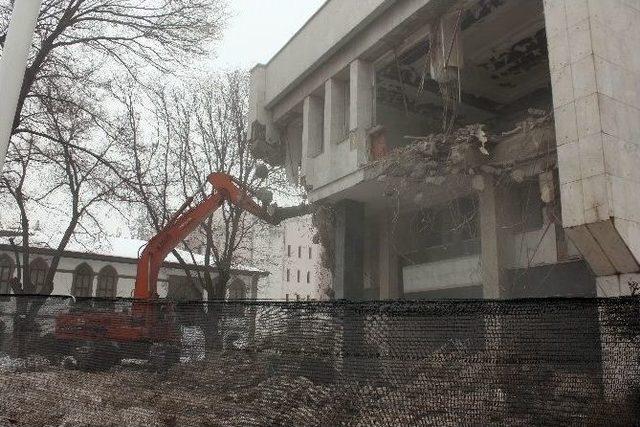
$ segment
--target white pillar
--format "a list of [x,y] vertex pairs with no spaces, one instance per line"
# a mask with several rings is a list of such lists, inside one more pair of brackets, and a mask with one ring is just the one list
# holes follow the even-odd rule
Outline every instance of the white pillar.
[[302,142],[303,166],[306,159],[315,158],[324,151],[323,142],[324,122],[324,104],[321,98],[313,96],[309,96],[304,100],[303,109],[303,129]]
[[374,83],[374,66],[370,63],[359,59],[354,61],[350,65],[350,130],[353,131],[359,129],[366,130],[373,125]]
[[341,142],[346,139],[348,125],[345,126],[346,110],[348,108],[346,105],[346,90],[347,92],[346,83],[331,77],[325,84],[324,122],[324,145],[329,151],[331,144],[336,144]]
[[640,41],[640,21],[637,1],[602,1],[546,0],[544,6],[553,96],[560,194],[562,210],[562,223],[567,235],[571,239],[597,276],[609,276],[640,271],[640,199],[635,195],[640,179],[640,105],[640,57],[637,47]]
[[0,172],[3,168],[13,124],[18,99],[24,77],[36,22],[40,8],[41,0],[17,0],[14,4],[11,20],[8,30],[2,55],[0,59]]

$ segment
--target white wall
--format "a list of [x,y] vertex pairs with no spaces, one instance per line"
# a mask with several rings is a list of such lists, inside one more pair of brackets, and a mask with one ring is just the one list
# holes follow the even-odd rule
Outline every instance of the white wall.
[[409,266],[403,268],[403,284],[405,293],[413,293],[437,290],[449,289],[481,285],[482,280],[480,255],[470,256],[429,263]]
[[266,103],[271,101],[318,61],[328,54],[333,52],[341,41],[368,19],[380,7],[393,2],[387,0],[329,0],[323,7],[290,41],[267,65],[266,85]]
[[257,298],[264,300],[277,300],[282,299],[282,266],[283,252],[284,230],[283,226],[275,226],[259,223],[253,230],[250,243],[252,250],[249,258],[251,265],[268,272],[270,274],[259,281]]
[[[321,289],[329,285],[327,282],[330,275],[321,265],[321,257],[322,245],[314,244],[312,240],[315,230],[312,224],[311,215],[286,221],[284,225],[282,276],[282,288],[280,298],[284,299],[288,293],[290,300],[295,300],[298,295],[300,299],[321,299]],[[291,256],[287,256],[287,246],[291,246]],[[289,281],[285,280],[287,268],[290,273]],[[307,283],[307,272],[310,272],[310,283]],[[297,279],[297,271],[300,271],[300,283]],[[309,248],[311,248],[311,258],[309,258]],[[298,254],[298,248],[300,248],[300,258]]]
[[562,201],[563,225],[597,275],[602,276],[638,271],[640,256],[640,199],[635,191],[640,181],[639,163],[640,157],[640,55],[637,48],[640,44],[640,2],[625,0],[545,0],[545,14],[553,91],[557,140],[558,164]]

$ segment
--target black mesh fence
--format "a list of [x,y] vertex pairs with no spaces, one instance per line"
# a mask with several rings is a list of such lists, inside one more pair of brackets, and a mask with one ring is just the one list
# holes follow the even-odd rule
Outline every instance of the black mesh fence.
[[0,425],[176,425],[251,426],[274,425],[362,426],[451,425],[640,425],[640,299],[615,299],[421,302],[323,303],[226,302],[136,306],[130,301],[77,301],[61,298],[20,297],[0,300]]

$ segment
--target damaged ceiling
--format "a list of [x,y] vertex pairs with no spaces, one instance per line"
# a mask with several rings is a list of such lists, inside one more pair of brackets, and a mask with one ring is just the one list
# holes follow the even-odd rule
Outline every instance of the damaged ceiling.
[[[542,0],[481,0],[473,3],[462,13],[459,24],[462,31],[464,65],[461,70],[462,98],[459,113],[462,117],[472,120],[485,120],[499,112],[504,107],[538,90],[548,88],[550,84],[547,45]],[[418,95],[423,74],[427,69],[428,53],[430,48],[428,40],[424,40],[398,55],[397,59],[379,70],[377,86],[379,102],[393,105],[402,110],[407,103],[411,111],[426,115],[441,109],[441,99],[437,83],[427,75],[424,91]]]

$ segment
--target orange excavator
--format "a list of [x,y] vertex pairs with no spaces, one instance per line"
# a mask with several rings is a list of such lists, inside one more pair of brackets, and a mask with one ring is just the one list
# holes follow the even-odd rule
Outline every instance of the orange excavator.
[[86,370],[110,367],[123,358],[148,358],[152,366],[162,368],[178,361],[180,356],[180,334],[171,303],[158,301],[157,284],[159,271],[167,255],[208,217],[226,202],[230,203],[273,225],[281,222],[262,205],[258,203],[256,195],[230,175],[223,173],[212,173],[207,180],[213,187],[213,192],[201,202],[191,208],[194,197],[189,198],[160,232],[152,238],[144,249],[138,261],[133,304],[131,311],[123,312],[83,310],[61,314],[55,320],[55,338],[67,348],[72,350],[77,368]]

